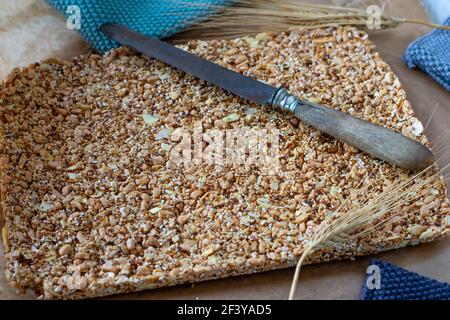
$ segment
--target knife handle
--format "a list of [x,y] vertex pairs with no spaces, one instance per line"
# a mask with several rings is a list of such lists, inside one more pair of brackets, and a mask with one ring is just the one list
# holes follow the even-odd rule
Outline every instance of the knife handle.
[[291,112],[302,121],[346,143],[375,157],[400,167],[408,169],[421,170],[432,164],[434,160],[431,152],[427,147],[416,141],[386,128],[361,119],[356,118],[350,115],[328,107],[310,102],[297,99],[296,97],[288,93],[284,88],[280,88],[275,94],[271,104]]

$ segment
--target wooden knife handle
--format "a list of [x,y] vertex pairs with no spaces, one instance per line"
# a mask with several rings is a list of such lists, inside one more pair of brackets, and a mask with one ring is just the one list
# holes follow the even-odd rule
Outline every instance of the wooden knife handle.
[[434,160],[431,151],[426,147],[420,143],[391,130],[364,120],[356,118],[350,115],[328,107],[310,102],[299,100],[287,92],[284,88],[280,88],[272,100],[272,105],[276,106],[294,113],[299,119],[308,124],[375,157],[383,160],[400,167],[415,170],[421,170],[432,164]]

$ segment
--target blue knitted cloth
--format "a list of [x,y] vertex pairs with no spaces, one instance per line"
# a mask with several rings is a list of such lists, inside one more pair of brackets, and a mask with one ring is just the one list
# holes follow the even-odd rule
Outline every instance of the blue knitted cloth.
[[73,19],[75,14],[80,13],[79,25],[80,27],[79,32],[88,43],[97,50],[102,53],[106,52],[113,48],[119,46],[117,42],[111,40],[100,32],[99,28],[103,23],[112,22],[119,23],[144,34],[160,38],[168,37],[184,29],[194,22],[204,17],[214,9],[211,4],[215,5],[224,4],[231,0],[198,0],[192,1],[196,6],[187,7],[183,2],[190,2],[186,0],[47,0],[47,2],[55,8],[68,19]]
[[[404,56],[406,63],[409,68],[417,67],[432,77],[443,86],[450,91],[450,31],[441,29],[437,29],[426,35],[421,37],[409,45]],[[450,26],[450,17],[446,20],[445,25]]]
[[[372,260],[371,265],[380,268],[367,276],[363,288],[361,296],[361,300],[450,300],[450,284],[440,282],[409,271],[389,263],[378,260]],[[374,284],[373,280],[375,272],[379,272],[380,286],[369,288],[368,283]]]

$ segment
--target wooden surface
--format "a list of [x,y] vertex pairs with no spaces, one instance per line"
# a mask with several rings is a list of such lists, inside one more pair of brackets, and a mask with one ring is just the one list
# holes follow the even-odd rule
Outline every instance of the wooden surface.
[[[354,261],[343,261],[303,267],[296,299],[358,299],[360,294],[366,268],[372,258],[382,259],[427,276],[443,281],[450,282],[450,238],[438,242],[387,252],[371,257],[359,258]],[[447,129],[450,122],[450,94],[427,76],[417,70],[409,70],[402,61],[401,57],[408,44],[417,37],[430,31],[427,27],[405,25],[393,30],[371,32],[370,37],[385,60],[399,77],[420,120],[425,124],[429,122],[426,132],[432,141],[438,137]],[[287,299],[294,269],[286,269],[246,276],[235,277],[195,284],[195,286],[187,285],[148,291],[139,293],[113,296],[109,299]],[[395,15],[426,19],[426,15],[417,0],[390,0],[389,12]],[[0,273],[0,299],[29,298],[16,295],[6,282],[3,273]],[[0,268],[3,268],[4,259],[0,257]],[[438,107],[430,120],[430,116],[438,103]]]

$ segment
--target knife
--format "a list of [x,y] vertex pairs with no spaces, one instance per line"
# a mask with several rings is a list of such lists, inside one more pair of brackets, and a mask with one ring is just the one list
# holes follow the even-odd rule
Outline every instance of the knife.
[[147,56],[154,58],[191,75],[206,81],[238,96],[261,105],[267,104],[292,113],[302,121],[344,142],[377,158],[406,169],[421,170],[433,163],[433,155],[427,147],[418,142],[386,128],[341,112],[337,110],[297,98],[282,87],[276,88],[213,63],[159,40],[134,31],[115,23],[102,24],[100,29],[102,32],[122,45],[130,47]]

